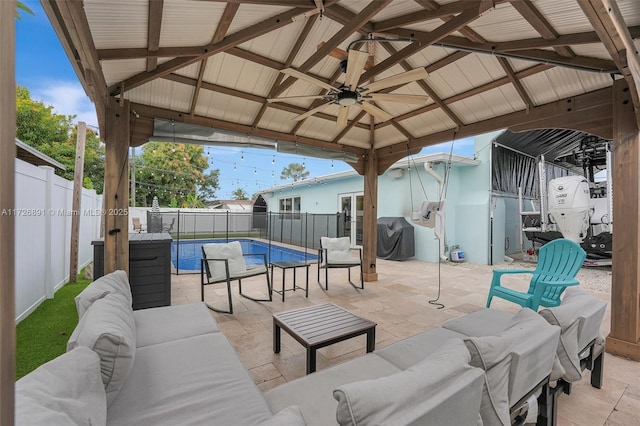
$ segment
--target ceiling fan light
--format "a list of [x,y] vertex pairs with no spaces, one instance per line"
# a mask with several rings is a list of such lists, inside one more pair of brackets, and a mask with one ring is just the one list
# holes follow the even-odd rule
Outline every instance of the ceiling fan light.
[[357,99],[353,98],[343,98],[339,100],[339,105],[346,107],[353,105],[357,103]]

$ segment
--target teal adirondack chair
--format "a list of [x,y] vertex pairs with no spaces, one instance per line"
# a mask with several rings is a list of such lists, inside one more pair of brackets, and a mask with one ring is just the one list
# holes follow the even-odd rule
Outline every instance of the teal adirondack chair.
[[[516,303],[523,307],[527,307],[537,311],[539,306],[548,307],[555,307],[561,304],[560,296],[567,287],[580,284],[575,278],[583,263],[587,253],[577,244],[570,240],[561,238],[552,241],[544,245],[539,252],[539,259],[535,270],[494,270],[486,307],[489,307],[494,296]],[[524,273],[533,274],[528,291],[524,293],[501,286],[501,277],[506,274],[521,274]]]

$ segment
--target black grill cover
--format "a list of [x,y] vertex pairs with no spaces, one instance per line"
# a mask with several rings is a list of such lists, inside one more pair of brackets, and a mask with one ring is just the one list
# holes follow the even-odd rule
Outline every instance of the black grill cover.
[[402,217],[382,217],[377,219],[377,257],[390,260],[404,260],[413,257],[415,253],[414,230],[413,226]]

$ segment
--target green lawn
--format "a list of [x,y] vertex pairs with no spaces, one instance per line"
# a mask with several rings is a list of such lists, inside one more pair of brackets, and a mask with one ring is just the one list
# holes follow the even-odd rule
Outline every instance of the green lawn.
[[16,332],[16,375],[18,380],[41,365],[65,352],[67,342],[78,321],[74,298],[92,281],[83,279],[80,274],[76,283],[68,283],[57,291],[54,298],[45,301],[32,313],[17,325]]

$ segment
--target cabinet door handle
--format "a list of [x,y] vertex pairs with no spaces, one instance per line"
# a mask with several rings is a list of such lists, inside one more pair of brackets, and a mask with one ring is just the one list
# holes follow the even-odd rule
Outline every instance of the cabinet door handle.
[[158,259],[158,256],[153,256],[155,257],[144,257],[132,259],[130,259],[130,262],[139,261],[143,261],[154,260]]

